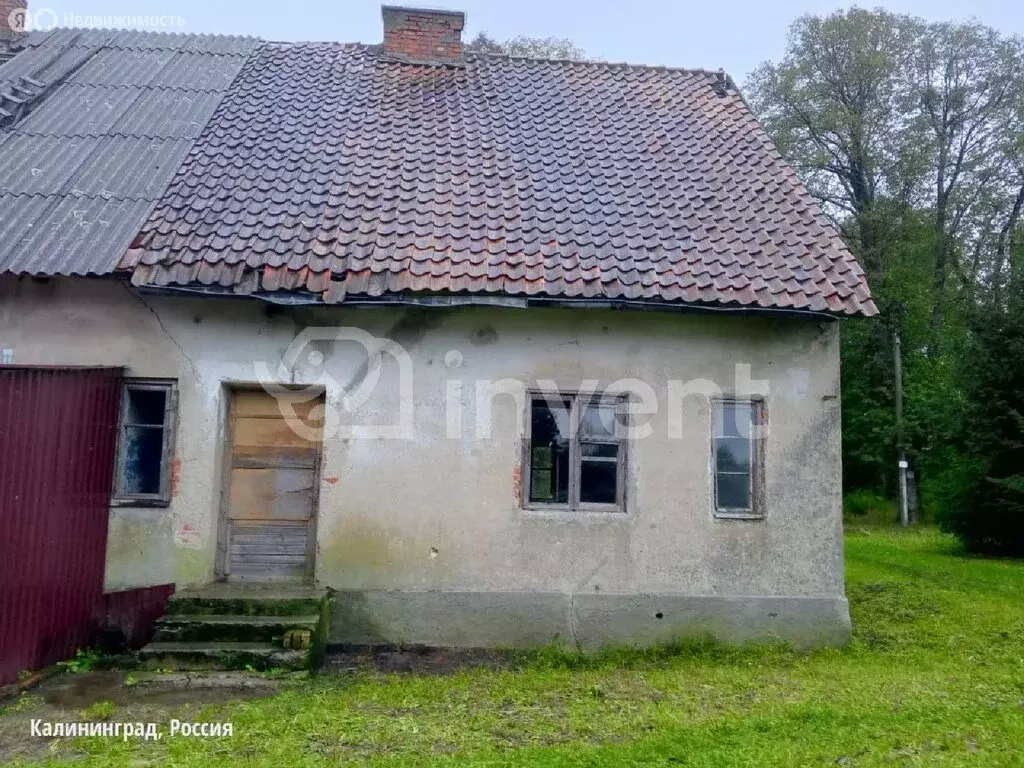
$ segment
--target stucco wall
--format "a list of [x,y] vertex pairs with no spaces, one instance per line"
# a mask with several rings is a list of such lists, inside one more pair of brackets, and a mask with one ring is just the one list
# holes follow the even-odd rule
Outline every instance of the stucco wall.
[[[175,581],[182,587],[213,579],[226,387],[256,381],[255,361],[275,370],[303,328],[353,326],[396,341],[408,352],[413,372],[413,439],[327,437],[324,447],[318,526],[317,580],[341,591],[332,634],[334,642],[390,641],[474,645],[528,644],[557,638],[589,646],[609,640],[642,640],[705,631],[733,640],[776,633],[800,643],[842,642],[849,629],[842,575],[838,327],[836,323],[730,315],[567,309],[293,309],[270,312],[256,301],[132,295],[124,286],[109,281],[62,279],[41,283],[4,277],[0,279],[0,346],[15,349],[15,363],[122,364],[132,376],[179,378],[177,442],[178,482],[169,509],[112,509],[107,574],[109,588]],[[516,380],[520,391],[545,378],[570,391],[595,378],[602,388],[627,376],[651,385],[660,407],[649,419],[652,435],[629,443],[626,514],[531,512],[517,503],[523,411],[512,395],[493,398],[490,438],[477,437],[476,381]],[[705,378],[728,393],[744,388],[745,368],[766,397],[770,428],[766,444],[766,519],[757,521],[719,520],[712,515],[710,407],[702,395],[671,401],[667,389]],[[338,406],[345,386],[366,372],[366,351],[359,343],[319,341],[286,374],[294,382],[324,381],[329,406]],[[379,384],[367,404],[353,417],[362,424],[392,421],[399,402],[399,366],[386,356]],[[461,438],[448,437],[452,420],[445,411],[451,381],[462,381]]]

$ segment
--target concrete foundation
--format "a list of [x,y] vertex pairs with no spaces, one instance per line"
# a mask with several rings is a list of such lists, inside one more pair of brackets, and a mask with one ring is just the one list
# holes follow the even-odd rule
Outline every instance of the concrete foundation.
[[416,645],[446,647],[527,648],[551,643],[590,650],[606,645],[640,645],[706,637],[732,644],[749,642],[782,641],[801,648],[847,643],[851,630],[846,598],[583,594],[571,595],[552,593],[343,591],[337,595],[329,642],[350,645]]

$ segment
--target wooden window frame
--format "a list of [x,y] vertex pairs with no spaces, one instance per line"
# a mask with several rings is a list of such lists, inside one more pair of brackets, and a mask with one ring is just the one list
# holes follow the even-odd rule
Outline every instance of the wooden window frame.
[[[607,394],[536,390],[528,390],[523,444],[522,479],[520,486],[520,503],[523,510],[534,511],[571,513],[587,512],[608,513],[626,513],[626,485],[628,461],[628,394]],[[571,399],[569,419],[570,440],[569,467],[569,499],[564,503],[530,501],[532,478],[532,409],[535,401],[546,402]],[[582,461],[581,443],[609,444],[618,446],[616,461],[616,503],[584,502],[580,500]],[[581,416],[585,408],[594,404],[614,406],[616,410],[615,437],[590,437],[581,434]]]
[[[710,414],[710,440],[711,454],[710,469],[712,480],[712,489],[711,506],[714,517],[719,519],[750,520],[764,520],[766,515],[765,488],[765,436],[763,431],[767,426],[767,408],[765,399],[760,397],[737,397],[727,396],[712,399]],[[759,432],[750,438],[751,446],[750,471],[750,501],[751,505],[749,509],[723,508],[718,507],[718,494],[717,439],[721,436],[715,435],[716,409],[731,405],[747,405],[751,407],[753,416],[752,427]]]
[[[114,477],[111,499],[112,506],[154,507],[165,507],[170,505],[172,484],[172,460],[174,448],[174,431],[178,405],[177,390],[177,381],[172,379],[136,378],[124,378],[122,382],[121,404],[118,422],[118,435]],[[122,491],[124,452],[127,428],[140,425],[128,424],[127,418],[130,401],[128,390],[161,391],[166,393],[164,416],[161,461],[161,486],[159,492],[147,494],[134,494]],[[155,428],[157,425],[141,425]]]

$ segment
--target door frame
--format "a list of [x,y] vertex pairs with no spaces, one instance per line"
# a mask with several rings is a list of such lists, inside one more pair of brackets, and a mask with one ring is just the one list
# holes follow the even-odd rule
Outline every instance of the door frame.
[[[216,552],[214,575],[215,581],[226,581],[230,577],[229,538],[229,516],[233,437],[232,420],[232,411],[235,393],[248,391],[267,392],[260,384],[249,382],[223,382],[221,389],[220,427],[219,434],[221,445],[219,454],[220,464],[220,482],[218,512]],[[324,448],[324,437],[321,431],[321,439],[314,464],[312,506],[307,532],[306,565],[303,583],[313,584],[315,580],[315,573],[322,461]],[[308,392],[315,392],[326,408],[326,389],[322,386],[279,384],[282,388]]]

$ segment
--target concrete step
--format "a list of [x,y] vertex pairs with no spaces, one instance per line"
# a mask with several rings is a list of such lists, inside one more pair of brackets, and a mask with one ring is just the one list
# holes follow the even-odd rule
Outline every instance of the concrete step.
[[308,667],[309,651],[288,650],[268,643],[250,642],[152,642],[140,651],[140,658],[147,667],[153,668],[179,670],[202,669],[243,669],[249,667],[261,670],[274,668],[293,669],[304,669]]
[[[316,669],[323,657],[330,618],[331,599],[327,591],[303,585],[253,585],[219,582],[192,590],[184,590],[174,594],[168,602],[166,615],[157,622],[154,642],[140,651],[141,659],[147,666],[165,669],[223,669],[258,668]],[[301,634],[293,636],[290,630],[296,630]]]
[[327,595],[326,591],[307,587],[282,587],[264,586],[252,587],[235,584],[215,584],[196,590],[186,590],[175,593],[168,602],[167,615],[185,615],[278,616],[307,616],[320,613]]
[[260,642],[282,647],[283,638],[288,630],[303,630],[312,633],[316,631],[320,618],[319,614],[312,613],[305,615],[285,616],[263,615],[233,615],[173,614],[165,616],[156,622],[154,641],[159,642]]

